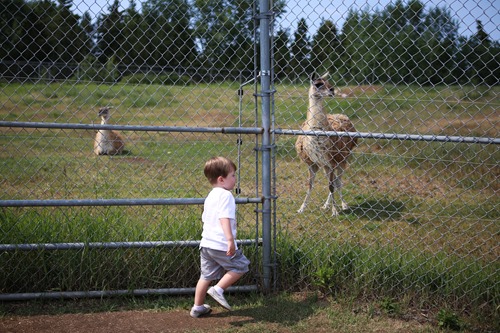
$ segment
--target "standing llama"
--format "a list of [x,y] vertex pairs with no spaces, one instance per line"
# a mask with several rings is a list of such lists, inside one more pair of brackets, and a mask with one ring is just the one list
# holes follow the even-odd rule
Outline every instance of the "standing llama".
[[[308,165],[309,175],[307,192],[304,201],[298,211],[299,214],[303,212],[310,198],[316,173],[321,167],[325,170],[329,183],[329,194],[323,208],[326,209],[332,204],[332,215],[337,216],[338,212],[335,206],[334,195],[334,190],[338,191],[342,205],[342,211],[348,208],[347,203],[343,200],[341,191],[342,185],[341,177],[347,165],[347,161],[352,149],[356,146],[357,138],[348,136],[303,135],[298,137],[295,146],[297,152],[302,161]],[[334,96],[334,87],[326,80],[328,73],[318,78],[312,77],[309,92],[309,104],[306,121],[302,126],[302,130],[307,131],[324,131],[355,132],[354,126],[347,116],[342,114],[325,114],[323,97],[330,97]]]
[[[124,146],[124,141],[122,136],[117,131],[111,130],[100,129],[96,134],[94,145],[94,153],[97,155],[113,155],[122,154]],[[101,117],[101,125],[106,125],[110,117],[110,107],[104,107],[99,109],[98,117]]]

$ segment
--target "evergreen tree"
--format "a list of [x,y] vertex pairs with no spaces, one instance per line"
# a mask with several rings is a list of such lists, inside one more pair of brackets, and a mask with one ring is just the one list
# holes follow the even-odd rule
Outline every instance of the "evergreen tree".
[[193,32],[190,26],[191,16],[192,18],[190,6],[186,0],[148,0],[143,5],[144,32],[138,47],[141,47],[140,57],[147,65],[154,66],[158,66],[162,68],[173,68],[182,64],[187,65],[192,63],[196,57],[196,53]]
[[302,18],[298,23],[296,32],[294,34],[294,38],[291,47],[291,68],[293,75],[294,79],[309,77],[311,68],[310,64],[311,48],[311,44],[310,39],[308,33],[308,26],[306,20]]
[[354,79],[357,84],[361,83],[390,82],[395,84],[404,83],[434,84],[454,82],[453,74],[457,65],[458,26],[446,9],[434,8],[425,13],[424,6],[418,0],[414,0],[405,5],[401,0],[389,5],[382,11],[371,14],[366,11],[356,12],[350,12],[343,27],[341,38],[342,40],[345,77]]
[[110,58],[114,58],[119,62],[123,57],[123,52],[118,52],[121,50],[121,46],[125,39],[123,33],[124,25],[122,13],[119,10],[119,0],[115,0],[109,8],[109,14],[103,14],[98,18],[97,27],[97,54],[99,59],[102,64],[106,64]]
[[351,71],[354,65],[354,61],[350,55],[352,55],[354,50],[354,46],[353,44],[356,40],[356,27],[359,21],[359,14],[353,10],[349,10],[346,19],[342,28],[341,39],[341,50],[340,54],[341,66],[339,69],[340,74],[348,84],[352,80]]
[[[194,18],[194,25],[196,40],[200,55],[199,60],[203,67],[209,68],[212,74],[219,74],[233,69],[244,70],[248,70],[253,69],[248,65],[253,63],[254,44],[257,44],[257,53],[259,49],[258,45],[259,41],[254,38],[255,23],[254,18],[254,12],[260,11],[254,0],[194,0],[195,13]],[[278,0],[273,3],[273,12],[278,13],[275,17],[279,17],[283,11],[285,4],[285,0]],[[223,78],[225,74],[219,77]]]
[[51,45],[54,41],[51,33],[57,29],[53,19],[58,12],[57,7],[54,3],[48,2],[34,2],[29,4],[30,9],[24,24],[28,26],[23,37],[25,41],[24,45],[21,45],[22,49],[20,58],[24,60],[36,62],[44,62],[51,61],[56,55],[54,52],[54,45]]
[[253,66],[248,66],[253,63],[254,46],[253,45],[254,40],[253,36],[254,26],[254,21],[252,17],[253,0],[242,0],[236,3],[233,18],[235,21],[234,26],[229,31],[229,39],[232,41],[226,51],[227,55],[226,57],[231,60],[228,67],[240,70],[253,70]]
[[195,33],[197,42],[200,47],[201,56],[200,60],[205,67],[217,69],[217,75],[223,69],[251,69],[248,65],[253,62],[253,35],[254,23],[252,18],[253,0],[247,0],[240,1],[230,0],[195,0],[196,13],[195,18]]
[[471,52],[469,57],[470,61],[470,77],[475,84],[478,84],[499,85],[499,55],[500,57],[498,43],[493,43],[484,29],[484,27],[481,21],[477,19],[476,23],[477,31],[471,38],[470,44],[471,46]]
[[30,24],[27,19],[30,14],[31,8],[26,4],[24,0],[6,0],[4,1],[0,1],[0,53],[0,59],[5,60],[3,61],[21,60],[21,50],[25,49],[29,42],[26,37],[28,31],[26,31]]
[[121,64],[124,68],[121,68],[125,73],[130,72],[134,73],[144,63],[144,59],[141,58],[141,51],[144,47],[141,38],[144,33],[143,17],[137,10],[135,0],[131,0],[129,6],[124,13],[124,41],[121,47],[123,56]]
[[[90,54],[96,55],[101,65],[113,71],[116,66],[122,71],[134,72],[145,65],[151,70],[160,71],[202,66],[216,71],[220,79],[233,70],[252,70],[254,50],[260,51],[253,32],[259,28],[253,18],[259,6],[250,0],[146,0],[142,5],[142,12],[137,11],[136,0],[131,0],[127,10],[120,11],[120,0],[114,0],[106,13],[98,16],[95,28],[88,12],[79,17],[70,11],[74,0],[5,0],[0,2],[0,47],[1,72],[10,75],[30,76],[41,71],[40,63],[56,64],[45,68],[49,75],[70,76],[75,63],[95,64]],[[498,85],[500,77],[500,46],[498,41],[491,40],[481,21],[477,21],[477,32],[468,38],[458,35],[458,23],[446,8],[432,7],[428,11],[420,0],[397,0],[379,11],[371,12],[367,10],[349,11],[340,35],[331,20],[324,20],[311,40],[305,18],[299,21],[296,30],[290,38],[288,31],[281,29],[274,35],[274,56],[276,77],[281,79],[288,76],[294,79],[309,77],[312,70],[327,71],[354,84],[389,82],[396,84],[441,84],[466,83]],[[285,0],[274,1],[273,11],[279,17],[284,11]],[[30,64],[16,67],[15,62]]]
[[412,29],[415,33],[416,36],[422,33],[424,29],[423,22],[424,14],[425,16],[424,9],[424,5],[418,0],[410,0],[408,5],[407,10],[408,23]]
[[359,70],[356,81],[359,84],[373,84],[378,82],[376,72],[379,65],[377,57],[379,51],[377,46],[379,25],[378,27],[377,15],[363,15],[361,18],[361,25],[362,29],[360,32],[360,39],[361,43],[358,43],[357,53],[358,51],[358,62],[357,66]]
[[283,79],[287,77],[290,70],[289,66],[290,62],[289,39],[289,35],[287,29],[280,29],[277,33],[274,39],[274,58],[275,74],[278,79]]
[[89,12],[87,10],[83,15],[80,21],[81,31],[81,38],[83,42],[83,45],[81,50],[84,57],[88,56],[92,51],[95,47],[93,41],[94,29],[94,25],[92,24],[92,20]]
[[59,8],[64,8],[69,11],[73,3],[73,0],[57,0],[58,5],[59,3]]
[[196,14],[195,32],[202,56],[202,65],[207,68],[220,69],[224,68],[229,61],[227,50],[231,48],[232,39],[226,38],[234,25],[234,21],[232,17],[232,12],[236,9],[229,0],[195,0]]
[[429,11],[425,18],[424,23],[425,29],[421,39],[420,48],[423,52],[424,58],[418,68],[424,75],[425,80],[419,80],[420,83],[427,84],[453,83],[455,81],[452,76],[456,66],[456,60],[458,37],[458,23],[452,19],[451,13],[444,8],[435,7]]
[[83,59],[88,51],[88,40],[83,32],[83,28],[80,24],[80,18],[71,12],[70,9],[72,2],[71,0],[60,0],[60,4],[55,15],[52,19],[52,23],[54,24],[54,29],[52,32],[51,40],[54,40],[54,54],[51,58],[53,61],[66,63],[79,62]]
[[348,14],[342,30],[342,39],[341,37],[342,48],[341,57],[342,65],[340,69],[342,77],[343,77],[347,84],[362,84],[365,79],[365,75],[362,73],[368,68],[363,58],[366,54],[367,50],[367,43],[371,37],[366,25],[370,21],[371,17],[369,13],[365,10],[358,12],[351,10]]
[[320,73],[328,72],[333,73],[336,68],[335,64],[338,66],[340,40],[339,39],[337,29],[332,21],[326,20],[328,21],[323,21],[317,32],[313,37],[312,41],[311,58],[311,65],[314,70]]

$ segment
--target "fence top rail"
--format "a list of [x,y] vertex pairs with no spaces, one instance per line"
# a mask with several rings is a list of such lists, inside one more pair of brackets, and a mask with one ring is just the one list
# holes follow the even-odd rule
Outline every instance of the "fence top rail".
[[[135,206],[158,205],[203,205],[205,198],[169,198],[157,199],[145,198],[143,199],[83,199],[65,200],[61,199],[53,200],[0,200],[0,207],[44,207],[67,206]],[[239,204],[263,203],[263,198],[254,197],[256,198],[236,198],[236,203]]]
[[274,129],[274,134],[289,135],[297,135],[320,136],[345,136],[369,139],[399,140],[404,141],[425,141],[444,142],[467,143],[492,144],[500,144],[500,138],[482,137],[468,137],[458,136],[436,135],[407,134],[389,133],[352,132],[334,131],[321,131],[309,130],[307,131],[301,130]]
[[35,128],[68,129],[97,130],[111,130],[134,131],[166,132],[203,132],[214,133],[237,134],[263,134],[263,128],[255,127],[195,127],[173,126],[154,126],[132,125],[112,125],[108,124],[104,125],[98,124],[59,123],[39,122],[24,122],[4,121],[0,121],[0,127],[15,128]]

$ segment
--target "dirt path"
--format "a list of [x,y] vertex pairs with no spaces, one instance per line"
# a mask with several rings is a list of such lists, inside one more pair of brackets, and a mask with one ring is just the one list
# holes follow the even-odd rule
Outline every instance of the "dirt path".
[[254,318],[230,314],[223,310],[214,309],[213,313],[207,317],[195,319],[190,317],[188,311],[182,310],[177,310],[166,312],[136,311],[114,312],[79,314],[47,315],[3,317],[0,321],[0,332],[5,333],[96,333],[107,332],[134,333],[187,332],[192,331],[209,332],[226,327],[239,326],[246,322],[252,322]]

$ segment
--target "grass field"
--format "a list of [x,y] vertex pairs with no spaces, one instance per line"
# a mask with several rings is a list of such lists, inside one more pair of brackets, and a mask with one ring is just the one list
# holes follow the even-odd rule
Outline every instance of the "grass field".
[[[302,215],[296,214],[305,194],[306,167],[299,162],[293,147],[296,137],[276,136],[276,250],[278,286],[281,290],[317,290],[330,295],[344,295],[364,299],[396,299],[406,307],[423,306],[454,309],[465,316],[486,316],[498,325],[500,255],[499,166],[500,153],[496,145],[376,140],[362,139],[354,153],[344,179],[344,196],[351,208],[335,219],[319,209],[328,194],[324,175],[318,174],[310,205]],[[211,155],[227,155],[236,160],[239,151],[241,197],[259,196],[254,184],[260,184],[260,169],[255,167],[255,137],[243,134],[240,148],[234,135],[222,134],[125,131],[127,155],[96,157],[92,152],[94,132],[81,130],[29,129],[0,127],[0,199],[67,199],[204,197],[209,190],[200,168]],[[0,121],[76,123],[98,123],[97,108],[104,105],[113,107],[112,123],[126,125],[155,125],[209,127],[259,126],[260,118],[255,115],[251,87],[245,90],[240,115],[236,84],[194,86],[57,84],[1,84]],[[84,290],[183,287],[193,286],[198,274],[196,250],[178,248],[170,249],[2,252],[0,259],[2,266],[2,292],[31,292],[43,290]],[[341,87],[342,96],[326,102],[330,112],[347,114],[360,132],[424,134],[459,136],[498,137],[500,113],[500,88],[485,89],[474,87],[377,87]],[[71,242],[101,242],[198,239],[200,207],[130,207],[3,208],[0,212],[2,230],[0,244]],[[307,109],[306,86],[282,85],[276,87],[274,117],[277,128],[298,129]],[[255,205],[240,205],[238,211],[241,238],[256,238]],[[254,273],[260,270],[259,250],[249,247]],[[254,283],[255,274],[242,283]]]
[[[64,333],[69,325],[74,333],[101,330],[127,332],[136,330],[151,332],[164,332],[166,327],[185,333],[210,332],[255,333],[264,331],[279,333],[304,332],[317,333],[324,332],[341,333],[345,332],[356,333],[381,332],[390,333],[425,333],[452,332],[457,329],[452,324],[457,322],[452,313],[423,311],[405,308],[393,300],[387,299],[363,303],[352,300],[327,297],[323,298],[313,293],[282,293],[275,295],[251,294],[229,295],[233,309],[230,313],[215,306],[211,316],[196,320],[189,317],[189,310],[192,305],[192,297],[154,297],[140,298],[86,299],[69,301],[37,301],[0,304],[0,327],[15,332],[47,332]],[[462,332],[478,332],[476,325],[473,329],[463,327]]]

